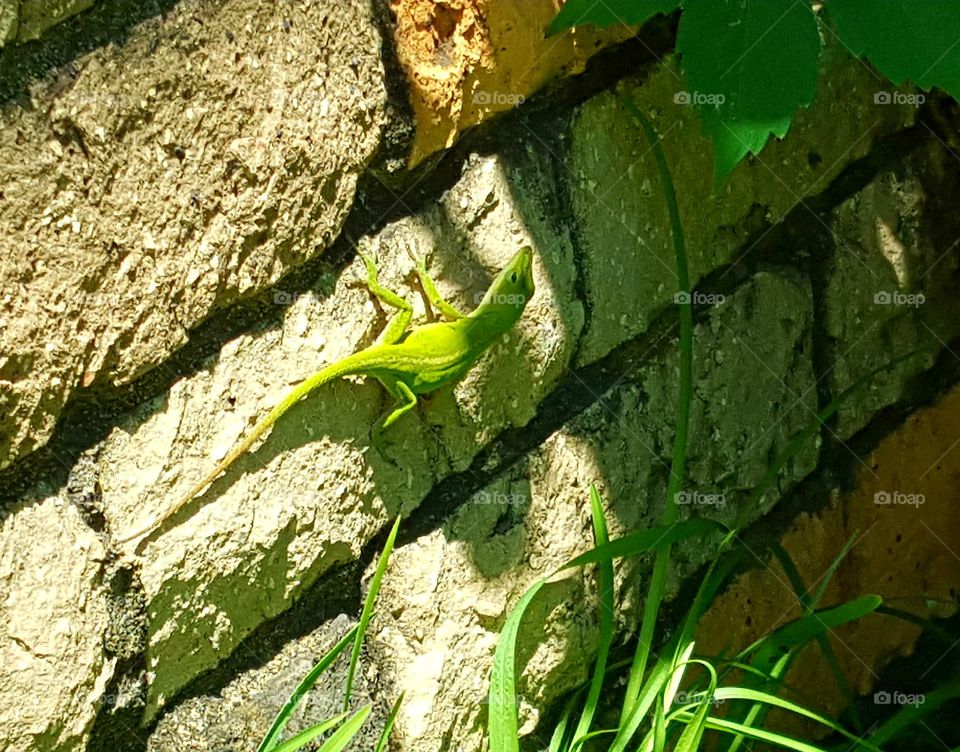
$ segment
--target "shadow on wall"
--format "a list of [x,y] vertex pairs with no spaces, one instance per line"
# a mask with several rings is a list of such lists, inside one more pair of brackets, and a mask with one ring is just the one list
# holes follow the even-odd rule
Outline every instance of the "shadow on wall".
[[89,52],[111,43],[123,44],[132,28],[142,22],[163,14],[176,4],[178,0],[100,0],[90,8],[57,24],[45,32],[42,38],[19,44],[11,44],[0,49],[0,105],[23,95],[31,82],[48,76],[51,69],[67,66],[60,74],[62,86],[69,86],[76,73],[72,68],[72,62]]

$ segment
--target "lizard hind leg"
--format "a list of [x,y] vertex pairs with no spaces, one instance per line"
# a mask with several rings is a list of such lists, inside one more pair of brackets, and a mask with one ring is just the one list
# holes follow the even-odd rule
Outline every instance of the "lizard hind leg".
[[400,404],[380,419],[371,429],[371,443],[382,456],[389,458],[386,452],[383,437],[384,431],[391,426],[405,414],[414,408],[418,402],[416,396],[407,384],[398,379],[378,375],[377,377],[390,394],[396,398]]

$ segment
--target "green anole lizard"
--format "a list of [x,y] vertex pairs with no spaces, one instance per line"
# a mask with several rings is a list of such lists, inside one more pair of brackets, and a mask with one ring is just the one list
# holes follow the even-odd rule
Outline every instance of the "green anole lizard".
[[455,382],[465,375],[478,358],[512,328],[534,292],[531,247],[523,247],[496,276],[477,308],[468,315],[463,315],[441,296],[422,261],[418,262],[416,271],[429,302],[438,309],[446,320],[408,328],[413,312],[411,304],[399,295],[379,285],[375,261],[361,254],[366,269],[368,288],[380,301],[397,309],[375,344],[328,366],[296,385],[216,466],[172,507],[147,525],[115,541],[124,543],[152,532],[200,493],[253,445],[291,407],[323,384],[347,375],[359,375],[376,378],[400,404],[373,427],[373,443],[378,446],[379,435],[417,404],[417,396]]

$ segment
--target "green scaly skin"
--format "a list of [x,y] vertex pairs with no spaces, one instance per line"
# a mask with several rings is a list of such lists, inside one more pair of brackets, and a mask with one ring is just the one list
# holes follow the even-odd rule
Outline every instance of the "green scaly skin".
[[253,445],[291,407],[323,384],[347,375],[360,375],[376,378],[400,403],[373,428],[373,442],[379,448],[379,434],[416,405],[416,396],[434,391],[463,377],[480,356],[508,332],[520,317],[534,290],[531,247],[523,247],[497,276],[476,309],[468,315],[463,315],[441,297],[421,261],[416,269],[429,301],[448,319],[408,329],[413,307],[402,298],[378,284],[375,262],[364,256],[368,288],[383,302],[398,308],[377,343],[326,367],[294,387],[213,469],[162,516],[115,542],[125,543],[150,533],[170,518],[200,493]]

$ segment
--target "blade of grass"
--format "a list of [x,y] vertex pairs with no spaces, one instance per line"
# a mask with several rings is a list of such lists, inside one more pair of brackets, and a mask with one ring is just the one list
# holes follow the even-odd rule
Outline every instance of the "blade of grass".
[[[519,749],[516,692],[516,640],[523,615],[533,598],[547,582],[547,578],[542,578],[529,588],[507,617],[495,652],[489,693],[488,732],[491,752],[515,752]],[[720,524],[704,519],[692,519],[670,525],[639,531],[594,548],[560,566],[551,576],[573,567],[646,552],[664,543],[702,535],[710,531],[724,528]],[[637,730],[646,710],[631,719],[632,728],[631,735]],[[647,709],[654,699],[644,697],[643,702]],[[626,744],[629,739],[621,739],[618,733],[618,743]]]
[[[879,596],[868,595],[828,609],[809,612],[756,642],[741,652],[739,659],[752,654],[750,664],[762,671],[769,666],[769,676],[776,681],[784,675],[796,648],[825,632],[875,611],[883,602]],[[765,705],[756,702],[747,711],[739,725],[752,728],[761,721],[766,711]],[[728,748],[728,752],[735,752],[743,742],[743,737],[735,737]]]
[[267,752],[275,747],[289,719],[296,708],[319,678],[353,640],[358,626],[354,626],[334,647],[329,650],[307,674],[290,696],[276,717],[270,729],[258,747],[256,752]]
[[928,618],[916,615],[910,612],[884,605],[877,609],[876,613],[900,619],[909,623],[915,624],[936,637],[945,647],[950,647],[955,643],[956,638],[934,621]]
[[764,664],[772,665],[781,654],[806,642],[819,634],[864,616],[876,610],[883,603],[879,595],[866,595],[834,607],[809,613],[789,623],[750,646],[744,653],[754,653],[751,663],[762,668]]
[[313,726],[299,733],[285,742],[273,748],[277,752],[294,752],[321,735],[340,724],[347,715],[347,713],[341,713],[336,716]]
[[348,710],[356,671],[366,630],[372,617],[374,605],[395,541],[401,519],[399,514],[389,534],[371,581],[358,624],[353,646],[345,685],[343,709]]
[[567,749],[566,741],[570,724],[570,720],[574,711],[579,693],[574,693],[566,702],[563,710],[551,737],[548,747],[548,752],[560,752]]
[[385,752],[389,737],[396,720],[400,707],[404,697],[404,692],[401,692],[391,708],[380,736],[375,752]]
[[667,684],[663,696],[663,706],[664,710],[668,710],[673,703],[678,690],[682,681],[686,666],[694,649],[694,644],[691,640],[680,652],[678,658],[675,658],[675,667]]
[[826,716],[816,713],[802,706],[769,693],[741,687],[724,687],[716,690],[714,696],[719,703],[728,700],[748,700],[766,705],[773,706],[804,717],[826,727],[843,736],[849,741],[865,749],[869,749],[875,752],[880,752],[872,742],[868,742],[848,731],[842,726]]
[[708,691],[700,702],[699,706],[692,719],[687,725],[680,737],[675,748],[674,752],[694,752],[699,748],[705,728],[706,720],[710,709],[715,698],[715,693],[717,685],[717,675],[715,669],[709,662],[701,660],[690,661],[706,668],[710,676],[709,687]]
[[[372,705],[369,704],[359,709],[356,713],[343,723],[319,749],[318,752],[341,752],[353,739],[359,731],[372,709]],[[280,750],[277,752],[292,752],[292,750]]]
[[562,565],[557,572],[567,569],[610,559],[637,555],[645,553],[660,545],[671,544],[679,540],[704,536],[708,533],[727,530],[722,524],[705,518],[692,518],[684,521],[637,531],[613,540],[606,544],[595,547]]
[[618,726],[617,733],[610,747],[608,752],[625,752],[629,743],[640,727],[646,717],[649,710],[660,695],[670,677],[673,665],[672,656],[676,649],[676,637],[674,637],[658,659],[646,680],[643,684],[636,702],[625,719],[622,718]]
[[[859,531],[854,531],[821,578],[815,591],[809,595],[791,556],[779,543],[774,545],[773,551],[787,575],[798,598],[807,612],[813,611],[819,603],[842,561],[848,554],[859,537]],[[862,731],[862,723],[856,707],[854,694],[848,683],[827,635],[819,634],[815,638],[827,663],[836,684],[844,698],[845,706],[849,709],[851,721],[855,730]]]
[[708,716],[704,724],[707,729],[745,736],[756,740],[765,742],[798,752],[828,752],[826,750],[798,739],[781,734],[751,727],[735,722],[712,716]]
[[[658,136],[652,124],[630,97],[622,97],[622,101],[625,107],[640,123],[654,156],[669,217],[674,248],[679,295],[683,302],[678,306],[680,329],[678,356],[678,396],[673,451],[662,522],[669,525],[678,518],[678,510],[675,500],[681,488],[685,474],[693,375],[693,320],[690,299],[690,285],[685,240],[673,179]],[[629,677],[621,717],[621,727],[638,698],[645,674],[658,613],[664,595],[671,551],[669,543],[664,543],[656,549],[652,575],[643,611],[635,658]]]
[[939,709],[943,704],[960,696],[960,677],[956,677],[933,691],[924,693],[924,702],[914,705],[907,705],[879,726],[876,732],[869,737],[869,741],[877,746],[881,747],[910,729],[924,718]]
[[[598,582],[600,613],[599,618],[599,643],[596,661],[590,685],[580,718],[573,736],[574,741],[588,733],[596,710],[603,684],[607,659],[613,638],[614,618],[613,585],[614,575],[612,558],[598,563]],[[607,528],[601,499],[595,485],[591,484],[590,489],[591,513],[593,522],[595,543],[600,547],[609,542]]]
[[546,579],[541,579],[528,589],[510,613],[504,625],[495,651],[488,700],[488,731],[490,752],[519,752],[518,719],[516,696],[516,640],[522,618],[528,605],[546,583]]
[[654,705],[653,734],[653,748],[656,750],[664,750],[666,747],[666,722],[663,703],[657,701]]
[[[633,736],[637,733],[654,701],[663,691],[686,644],[691,641],[697,620],[736,565],[736,557],[729,557],[723,562],[718,564],[717,558],[712,562],[684,622],[684,626],[670,640],[661,653],[649,675],[641,686],[640,694],[637,701],[625,717],[621,716],[616,735],[608,752],[625,752]],[[735,535],[734,531],[729,531],[722,546],[729,542]],[[688,519],[687,523],[679,523],[678,526],[696,522]]]
[[830,566],[818,585],[812,596],[806,601],[812,609],[816,608],[823,596],[830,581],[835,574],[841,562],[849,553],[859,538],[859,531],[855,531],[832,562]]

